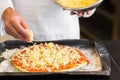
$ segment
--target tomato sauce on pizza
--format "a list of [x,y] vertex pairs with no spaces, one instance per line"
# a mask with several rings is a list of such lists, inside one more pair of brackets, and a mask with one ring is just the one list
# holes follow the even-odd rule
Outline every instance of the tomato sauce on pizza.
[[85,66],[89,64],[90,63],[85,56],[81,51],[75,48],[65,45],[56,44],[51,42],[52,43],[42,43],[28,47],[25,48],[16,52],[12,57],[12,63],[15,67],[21,71],[26,72],[52,72],[67,71],[71,71],[76,69],[76,67],[81,68],[83,66]]

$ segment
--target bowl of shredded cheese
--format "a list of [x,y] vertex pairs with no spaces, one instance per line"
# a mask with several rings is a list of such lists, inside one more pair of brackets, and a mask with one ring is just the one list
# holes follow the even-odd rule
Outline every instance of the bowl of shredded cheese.
[[60,6],[65,9],[74,10],[89,10],[97,7],[101,4],[103,0],[54,0],[55,2],[56,3]]

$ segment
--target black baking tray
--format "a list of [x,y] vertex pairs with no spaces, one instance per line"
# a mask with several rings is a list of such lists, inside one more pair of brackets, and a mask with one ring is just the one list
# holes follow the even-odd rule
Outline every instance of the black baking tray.
[[62,76],[67,77],[71,78],[69,77],[72,76],[80,76],[78,77],[83,76],[81,77],[85,76],[87,78],[89,76],[95,76],[93,77],[100,76],[105,76],[109,77],[110,75],[111,70],[110,66],[110,62],[109,53],[105,47],[104,44],[98,41],[94,41],[86,39],[73,39],[71,40],[65,40],[49,41],[33,41],[32,43],[28,43],[18,40],[10,40],[0,43],[0,55],[7,49],[21,48],[30,46],[34,44],[34,43],[39,44],[39,43],[52,42],[59,44],[62,44],[74,47],[76,46],[80,48],[91,48],[95,49],[98,53],[100,57],[102,64],[102,71],[87,71],[83,72],[85,71],[73,72],[67,72],[63,73],[55,72],[39,72],[41,73],[35,72],[30,72],[32,73],[26,72],[0,72],[0,76],[40,76],[38,77],[42,76],[41,77],[45,76],[44,77],[48,76],[52,77],[50,76],[56,77],[54,76],[61,77],[59,76],[64,77]]

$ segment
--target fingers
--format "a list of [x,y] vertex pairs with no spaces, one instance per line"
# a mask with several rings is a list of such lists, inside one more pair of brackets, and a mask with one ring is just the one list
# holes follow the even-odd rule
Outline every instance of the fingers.
[[71,13],[69,14],[74,15],[79,15],[77,16],[81,17],[85,14],[90,15],[91,14],[91,10],[86,10],[88,11],[71,11]]
[[83,12],[82,11],[78,11],[78,14],[76,14],[80,17],[84,16],[83,15]]
[[29,41],[30,35],[28,31],[27,32],[28,28],[28,27],[24,19],[15,11],[11,8],[10,7],[6,9],[3,14],[2,17],[5,24],[6,25],[5,28],[6,33],[7,33],[18,39],[21,39],[25,41]]
[[12,35],[12,32],[9,30],[8,30],[7,26],[4,26],[4,29],[7,34]]
[[19,39],[24,40],[24,37],[23,37],[14,29],[15,28],[10,25],[9,27],[7,26],[4,27],[5,30],[7,34],[11,35],[15,38]]
[[27,30],[29,34],[29,40],[26,42],[32,42],[33,40],[33,34],[32,30],[27,29]]
[[24,21],[21,19],[14,17],[16,18],[11,19],[11,21],[8,21],[6,24],[5,29],[6,33],[7,33],[18,39],[24,40],[24,41],[28,42],[30,37],[30,36],[27,30],[28,30],[28,28],[25,22],[26,21]]
[[21,25],[22,25],[24,29],[28,29],[28,26],[24,19],[21,20]]
[[[23,28],[27,26],[25,24],[24,27],[22,26],[18,20],[17,20],[13,22],[12,23],[12,27],[14,27],[14,28],[17,32],[18,34],[22,35],[25,40],[29,40],[29,35],[27,31],[25,31],[27,30]],[[22,22],[22,24],[23,24],[23,23]]]
[[89,10],[85,12],[87,13],[85,14],[90,15],[91,13],[91,11]]
[[70,14],[72,15],[74,15],[77,14],[73,11],[72,10]]
[[71,11],[71,13],[69,14],[74,15],[78,15],[79,17],[83,16],[83,12],[81,11]]

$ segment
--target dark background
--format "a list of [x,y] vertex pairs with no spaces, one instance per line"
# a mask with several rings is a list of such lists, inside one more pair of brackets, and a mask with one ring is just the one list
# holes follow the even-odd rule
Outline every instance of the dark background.
[[120,38],[120,27],[119,29],[120,23],[119,24],[120,18],[120,11],[119,7],[120,9],[119,3],[120,5],[120,0],[103,0],[103,3],[98,7],[97,7],[96,11],[91,17],[87,18],[82,18],[78,19],[80,20],[80,31],[81,37],[82,39],[86,39],[87,37],[87,39],[98,40],[119,40]]

